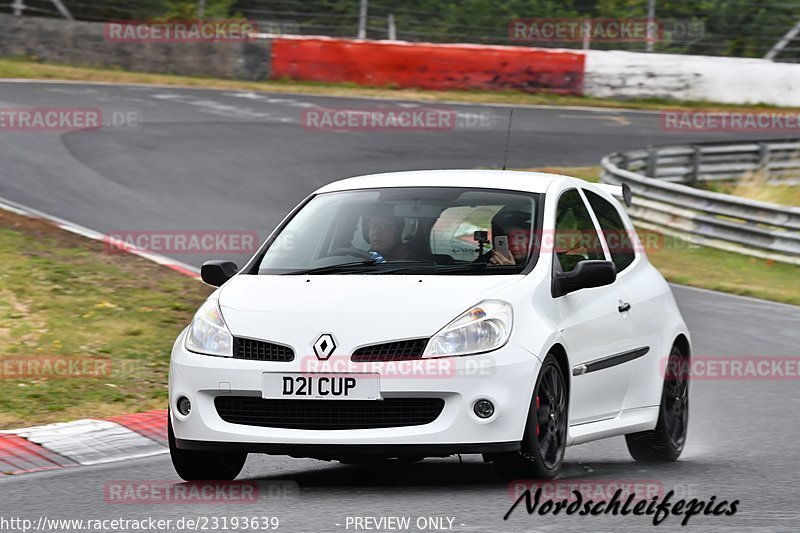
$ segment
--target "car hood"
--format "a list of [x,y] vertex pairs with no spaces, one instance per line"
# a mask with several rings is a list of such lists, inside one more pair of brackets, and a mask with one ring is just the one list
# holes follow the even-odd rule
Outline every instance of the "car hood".
[[222,314],[231,333],[236,336],[268,340],[292,346],[298,354],[312,354],[312,345],[324,332],[334,335],[337,347],[333,354],[349,354],[355,347],[387,341],[431,336],[462,312],[485,298],[496,298],[501,290],[523,278],[517,275],[487,276],[339,275],[303,276],[299,275],[237,275],[224,285],[218,294]]

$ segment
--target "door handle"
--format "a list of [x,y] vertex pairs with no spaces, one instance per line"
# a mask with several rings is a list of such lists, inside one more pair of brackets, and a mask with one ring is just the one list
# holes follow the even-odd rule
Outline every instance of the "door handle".
[[622,313],[629,311],[631,307],[630,303],[626,302],[620,302],[618,309],[619,312]]

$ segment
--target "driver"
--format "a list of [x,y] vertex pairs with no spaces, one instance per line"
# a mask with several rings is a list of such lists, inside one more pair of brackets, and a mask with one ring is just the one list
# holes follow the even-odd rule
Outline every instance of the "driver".
[[491,221],[491,234],[493,238],[504,235],[508,237],[509,254],[505,255],[498,250],[492,250],[480,256],[475,262],[485,262],[490,266],[496,266],[524,264],[528,256],[532,214],[527,211],[517,209],[505,208],[495,214]]
[[366,226],[368,239],[367,240],[370,245],[370,253],[378,263],[386,261],[395,261],[409,258],[410,253],[406,245],[402,243],[402,233],[405,222],[403,218],[376,213],[367,216]]

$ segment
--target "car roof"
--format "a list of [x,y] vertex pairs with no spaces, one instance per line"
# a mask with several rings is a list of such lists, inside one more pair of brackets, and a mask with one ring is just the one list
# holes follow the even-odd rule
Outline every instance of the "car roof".
[[457,187],[497,189],[544,193],[550,184],[559,180],[575,181],[575,185],[587,185],[586,181],[562,175],[539,172],[497,170],[482,170],[463,169],[459,170],[436,170],[410,171],[374,174],[354,177],[333,182],[318,189],[315,193],[323,193],[348,190],[391,187]]

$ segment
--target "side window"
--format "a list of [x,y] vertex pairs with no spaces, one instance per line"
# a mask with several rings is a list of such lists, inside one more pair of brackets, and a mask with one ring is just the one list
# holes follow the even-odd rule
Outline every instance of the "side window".
[[586,260],[605,260],[599,237],[586,207],[577,189],[570,189],[562,194],[558,202],[556,216],[554,243],[554,250],[557,255],[562,271],[566,273],[572,271],[579,262]]
[[618,273],[628,267],[635,259],[634,247],[617,209],[609,202],[599,195],[588,190],[584,190],[590,205],[598,220],[602,230]]

